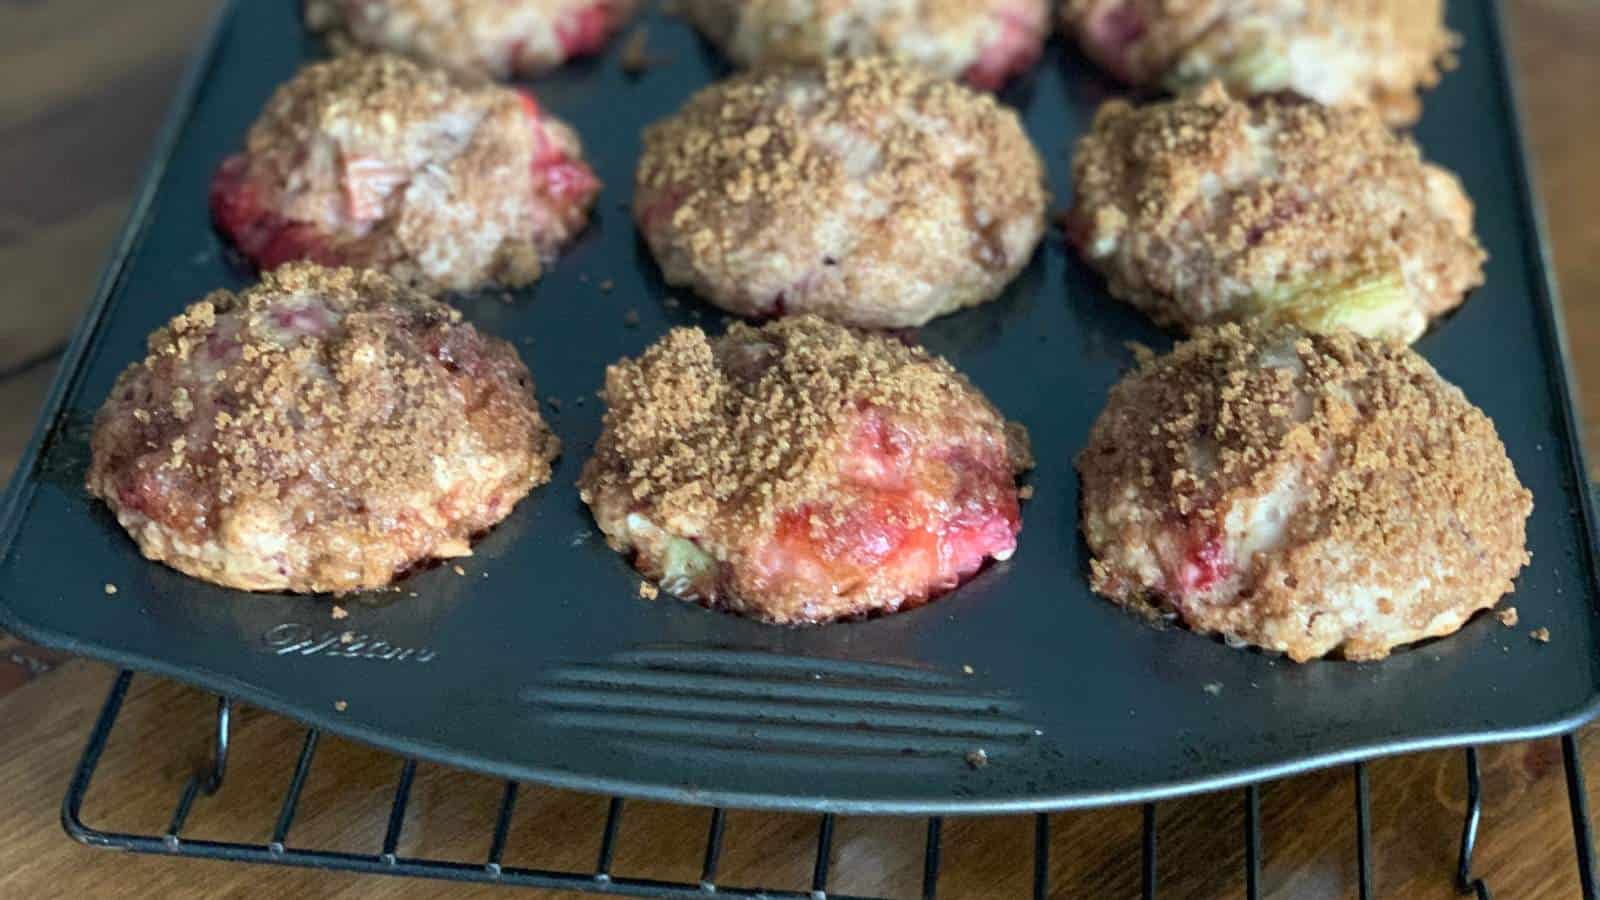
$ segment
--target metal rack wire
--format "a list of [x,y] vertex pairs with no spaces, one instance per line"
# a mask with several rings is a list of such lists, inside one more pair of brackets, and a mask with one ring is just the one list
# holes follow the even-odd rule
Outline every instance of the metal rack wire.
[[[227,697],[218,699],[212,755],[203,770],[190,777],[181,791],[164,834],[149,835],[103,831],[85,824],[80,813],[130,687],[133,672],[124,670],[117,677],[95,723],[63,801],[61,819],[67,833],[87,846],[131,852],[423,878],[651,898],[704,897],[881,900],[828,891],[836,816],[820,814],[810,891],[730,887],[717,883],[727,810],[713,808],[697,883],[613,876],[612,869],[619,827],[627,805],[623,797],[609,800],[597,859],[592,871],[561,871],[504,865],[503,861],[519,791],[517,782],[505,783],[485,858],[478,864],[405,856],[398,853],[417,764],[413,759],[401,762],[381,849],[369,854],[291,847],[289,838],[303,790],[321,739],[319,729],[307,729],[269,842],[258,844],[189,839],[182,832],[197,799],[217,792],[226,776],[233,706]],[[1571,732],[1561,738],[1576,857],[1583,900],[1600,900],[1594,879],[1595,854],[1577,735]],[[1493,898],[1488,884],[1473,874],[1472,859],[1482,812],[1482,792],[1477,750],[1465,749],[1467,805],[1463,822],[1456,878],[1459,892],[1483,900]],[[1368,774],[1364,763],[1353,765],[1359,897],[1363,900],[1374,898]],[[1261,897],[1261,786],[1243,787],[1246,896],[1251,900]],[[1142,897],[1153,900],[1161,896],[1158,874],[1159,834],[1155,803],[1143,806]],[[1034,815],[1032,896],[1042,899],[1050,895],[1049,865],[1050,825],[1048,813]],[[920,897],[937,900],[940,876],[942,818],[927,818]]]

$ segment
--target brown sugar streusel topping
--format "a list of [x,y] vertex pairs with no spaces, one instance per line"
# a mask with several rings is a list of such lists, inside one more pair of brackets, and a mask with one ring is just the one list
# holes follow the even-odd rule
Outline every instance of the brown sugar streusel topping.
[[[780,67],[737,76],[695,96],[679,114],[646,130],[639,180],[648,187],[689,186],[690,190],[675,214],[674,225],[695,230],[693,244],[697,253],[712,254],[730,249],[735,232],[718,222],[727,211],[744,209],[749,219],[801,217],[838,196],[821,187],[847,179],[846,160],[815,141],[830,123],[880,135],[883,155],[874,166],[885,191],[907,190],[949,177],[945,167],[935,162],[941,136],[917,125],[919,119],[946,123],[949,130],[969,135],[994,154],[973,156],[965,173],[980,194],[1002,197],[997,206],[1023,205],[1040,198],[1042,190],[1034,179],[1012,177],[1034,168],[1031,147],[1008,140],[1019,120],[992,98],[882,57],[830,61],[816,71],[824,89],[815,95],[815,105],[799,108],[776,99],[801,69]],[[725,122],[741,122],[743,132],[729,135]],[[898,110],[915,116],[891,116],[885,129],[879,119]]]
[[825,506],[838,482],[835,466],[861,408],[869,406],[925,422],[977,421],[1003,434],[1018,472],[1032,465],[1024,433],[1012,426],[949,364],[923,350],[809,317],[794,317],[757,329],[735,322],[724,339],[714,342],[698,329],[676,328],[639,357],[607,368],[605,430],[580,484],[586,501],[605,490],[621,488],[637,501],[648,501],[655,521],[670,532],[702,535],[710,523],[730,515],[747,530],[770,531],[780,513],[804,502]]
[[1080,142],[1073,163],[1077,200],[1067,225],[1084,252],[1107,273],[1112,293],[1141,307],[1163,324],[1203,325],[1262,311],[1264,299],[1320,285],[1329,294],[1391,279],[1416,308],[1407,334],[1383,335],[1408,340],[1421,333],[1418,326],[1458,305],[1468,290],[1482,283],[1483,252],[1472,232],[1472,206],[1452,174],[1423,161],[1415,143],[1393,135],[1371,111],[1361,108],[1330,108],[1287,95],[1234,100],[1215,82],[1183,98],[1139,107],[1114,99],[1097,111],[1091,133]]
[[989,299],[1026,263],[1042,231],[1046,194],[1041,163],[1015,114],[992,98],[896,61],[876,58],[833,60],[816,69],[779,66],[736,76],[697,93],[675,116],[649,127],[636,176],[635,215],[672,284],[690,284],[717,304],[737,313],[771,315],[810,311],[869,327],[909,327],[941,313]]
[[[380,585],[402,567],[432,555],[459,555],[471,535],[496,523],[529,489],[548,480],[559,444],[539,416],[526,368],[508,344],[483,337],[454,310],[375,272],[291,264],[266,274],[259,284],[239,294],[221,290],[192,305],[150,337],[147,357],[124,372],[96,423],[88,486],[112,505],[148,550],[190,573],[243,588],[335,591]],[[285,547],[274,563],[253,558],[262,541]]]
[[[1211,616],[1199,626],[1254,639],[1266,620],[1290,618],[1353,584],[1400,591],[1426,583],[1408,610],[1378,609],[1397,614],[1418,631],[1459,609],[1461,619],[1512,589],[1511,579],[1529,561],[1524,532],[1533,497],[1518,481],[1491,421],[1412,350],[1347,334],[1313,335],[1291,327],[1229,326],[1203,332],[1164,357],[1148,357],[1115,389],[1077,464],[1084,481],[1086,515],[1131,503],[1150,518],[1111,534],[1091,535],[1093,587],[1124,604],[1157,601],[1163,587],[1118,561],[1128,558],[1120,542],[1148,539],[1147,528],[1221,531],[1234,508],[1279,489],[1285,477],[1298,478],[1279,547],[1255,557],[1238,582],[1237,597],[1215,606],[1179,601],[1185,612]],[[1413,634],[1396,640],[1357,632],[1342,647],[1350,658],[1381,658],[1392,644],[1429,635]],[[1285,649],[1298,660],[1327,651],[1291,641]]]

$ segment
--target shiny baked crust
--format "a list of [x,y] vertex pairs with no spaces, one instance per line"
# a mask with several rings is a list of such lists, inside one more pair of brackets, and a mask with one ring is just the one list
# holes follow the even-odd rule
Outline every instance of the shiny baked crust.
[[1494,606],[1529,559],[1524,536],[1533,496],[1520,484],[1491,421],[1410,348],[1347,334],[1323,335],[1260,323],[1205,331],[1163,357],[1146,356],[1114,389],[1076,464],[1082,479],[1082,529],[1092,554],[1091,583],[1095,591],[1124,606],[1174,615],[1195,630],[1284,653],[1298,662],[1336,652],[1351,660],[1381,659],[1396,646],[1453,632],[1476,612]]
[[421,289],[467,291],[490,285],[520,286],[532,282],[561,246],[582,228],[600,185],[583,159],[578,137],[567,125],[543,112],[529,93],[419,65],[392,54],[349,55],[308,65],[278,89],[248,134],[244,151],[224,161],[212,183],[211,206],[218,228],[263,270],[293,259],[377,268]]
[[509,343],[479,334],[459,313],[378,273],[291,263],[241,293],[217,290],[150,335],[148,355],[124,371],[95,420],[88,491],[105,501],[147,557],[222,586],[261,591],[342,592],[382,586],[416,562],[470,554],[470,538],[497,523],[534,487],[548,481],[559,444],[540,417],[531,376]]
[[1116,99],[1101,106],[1073,161],[1075,200],[1066,225],[1083,258],[1106,274],[1110,291],[1166,325],[1190,328],[1258,316],[1295,321],[1315,330],[1346,328],[1375,337],[1411,342],[1483,281],[1484,252],[1473,234],[1471,202],[1452,173],[1424,161],[1413,141],[1394,135],[1366,108],[1329,108],[1287,94],[1234,100],[1215,81],[1184,97],[1137,107]]
[[908,327],[996,297],[1029,260],[1043,232],[1047,195],[1042,164],[1015,114],[988,96],[885,58],[831,60],[819,68],[780,67],[736,76],[698,92],[676,115],[647,129],[636,178],[633,214],[668,283],[690,287],[712,304],[754,318],[808,312],[863,327]]
[[990,558],[1009,558],[1021,527],[1016,476],[1032,465],[1023,428],[1007,421],[946,362],[896,340],[800,315],[757,328],[737,323],[715,340],[697,329],[674,329],[637,359],[623,360],[606,371],[604,430],[580,478],[580,493],[612,547],[630,556],[643,575],[683,598],[780,624],[809,624],[911,608],[955,587]]

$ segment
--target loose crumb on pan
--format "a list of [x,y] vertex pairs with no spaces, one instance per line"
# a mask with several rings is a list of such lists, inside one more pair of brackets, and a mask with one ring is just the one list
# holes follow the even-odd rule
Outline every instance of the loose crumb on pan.
[[348,617],[349,614],[347,610],[342,606],[336,604],[331,607],[331,615],[334,620],[342,620]]
[[1551,633],[1547,627],[1541,627],[1532,630],[1530,634],[1531,638],[1536,641],[1542,643],[1548,643],[1551,638]]
[[1519,619],[1517,608],[1513,606],[1509,606],[1496,612],[1496,615],[1502,625],[1507,628],[1515,627],[1518,623]]
[[641,317],[637,309],[629,308],[624,315],[624,321],[625,327],[633,328],[638,327],[641,323]]
[[657,598],[659,594],[659,590],[657,586],[647,581],[643,581],[639,584],[638,593],[642,599],[652,600]]
[[459,576],[465,576],[466,572],[462,566],[458,565],[452,565],[452,571]]
[[355,634],[351,631],[344,631],[339,638],[341,644],[349,644],[355,642]]
[[1212,696],[1220,696],[1223,690],[1223,686],[1221,682],[1210,682],[1203,686],[1204,692]]
[[115,595],[118,591],[118,587],[114,584],[109,582],[104,585],[104,593],[107,595]]
[[348,703],[344,700],[339,700],[334,703],[335,710],[342,713],[348,709]]
[[965,761],[970,768],[975,770],[985,768],[989,763],[989,756],[984,748],[977,748],[967,752],[964,757]]

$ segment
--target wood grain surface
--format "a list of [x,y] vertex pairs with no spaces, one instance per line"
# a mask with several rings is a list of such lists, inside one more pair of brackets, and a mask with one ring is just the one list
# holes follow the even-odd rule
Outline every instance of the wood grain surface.
[[[184,62],[210,11],[212,0],[0,0],[0,265],[7,299],[0,311],[0,473],[9,473],[25,443],[61,345],[93,287]],[[201,897],[486,898],[512,895],[500,888],[113,854],[79,847],[56,824],[61,795],[113,672],[0,635],[0,896],[4,898]],[[1593,97],[1600,80],[1600,4],[1589,0],[1507,0],[1520,83],[1563,294],[1569,341],[1582,384],[1600,385],[1600,165],[1591,149],[1600,138]],[[1548,740],[1484,750],[1485,805],[1477,868],[1501,899],[1579,896],[1559,746]],[[160,832],[184,781],[207,754],[211,697],[158,679],[138,677],[85,813],[98,826]],[[1452,881],[1465,797],[1462,755],[1451,751],[1381,761],[1370,766],[1376,896],[1427,899],[1457,897]],[[1262,791],[1265,896],[1309,900],[1357,896],[1352,772],[1342,769],[1271,784]],[[373,853],[381,843],[398,760],[330,738],[322,744],[290,843]],[[186,835],[261,842],[270,831],[303,731],[283,719],[246,708],[236,718],[234,756],[222,792],[197,804]],[[1243,897],[1242,793],[1232,792],[1160,805],[1162,898]],[[1052,817],[1052,896],[1136,898],[1140,884],[1140,811],[1124,809]],[[400,852],[476,862],[486,853],[500,786],[476,777],[424,765],[419,771]],[[1022,897],[1031,885],[1031,820],[995,818],[946,821],[941,897]],[[830,890],[916,897],[921,880],[921,821],[847,818],[838,823]],[[598,798],[527,787],[519,803],[506,862],[588,871],[598,847],[605,803]],[[720,879],[726,884],[806,889],[816,840],[815,817],[731,813]],[[628,803],[617,847],[617,874],[693,881],[698,875],[707,811]],[[1600,386],[1582,402],[1591,447],[1600,436]],[[1600,785],[1600,730],[1585,732],[1587,769]]]

